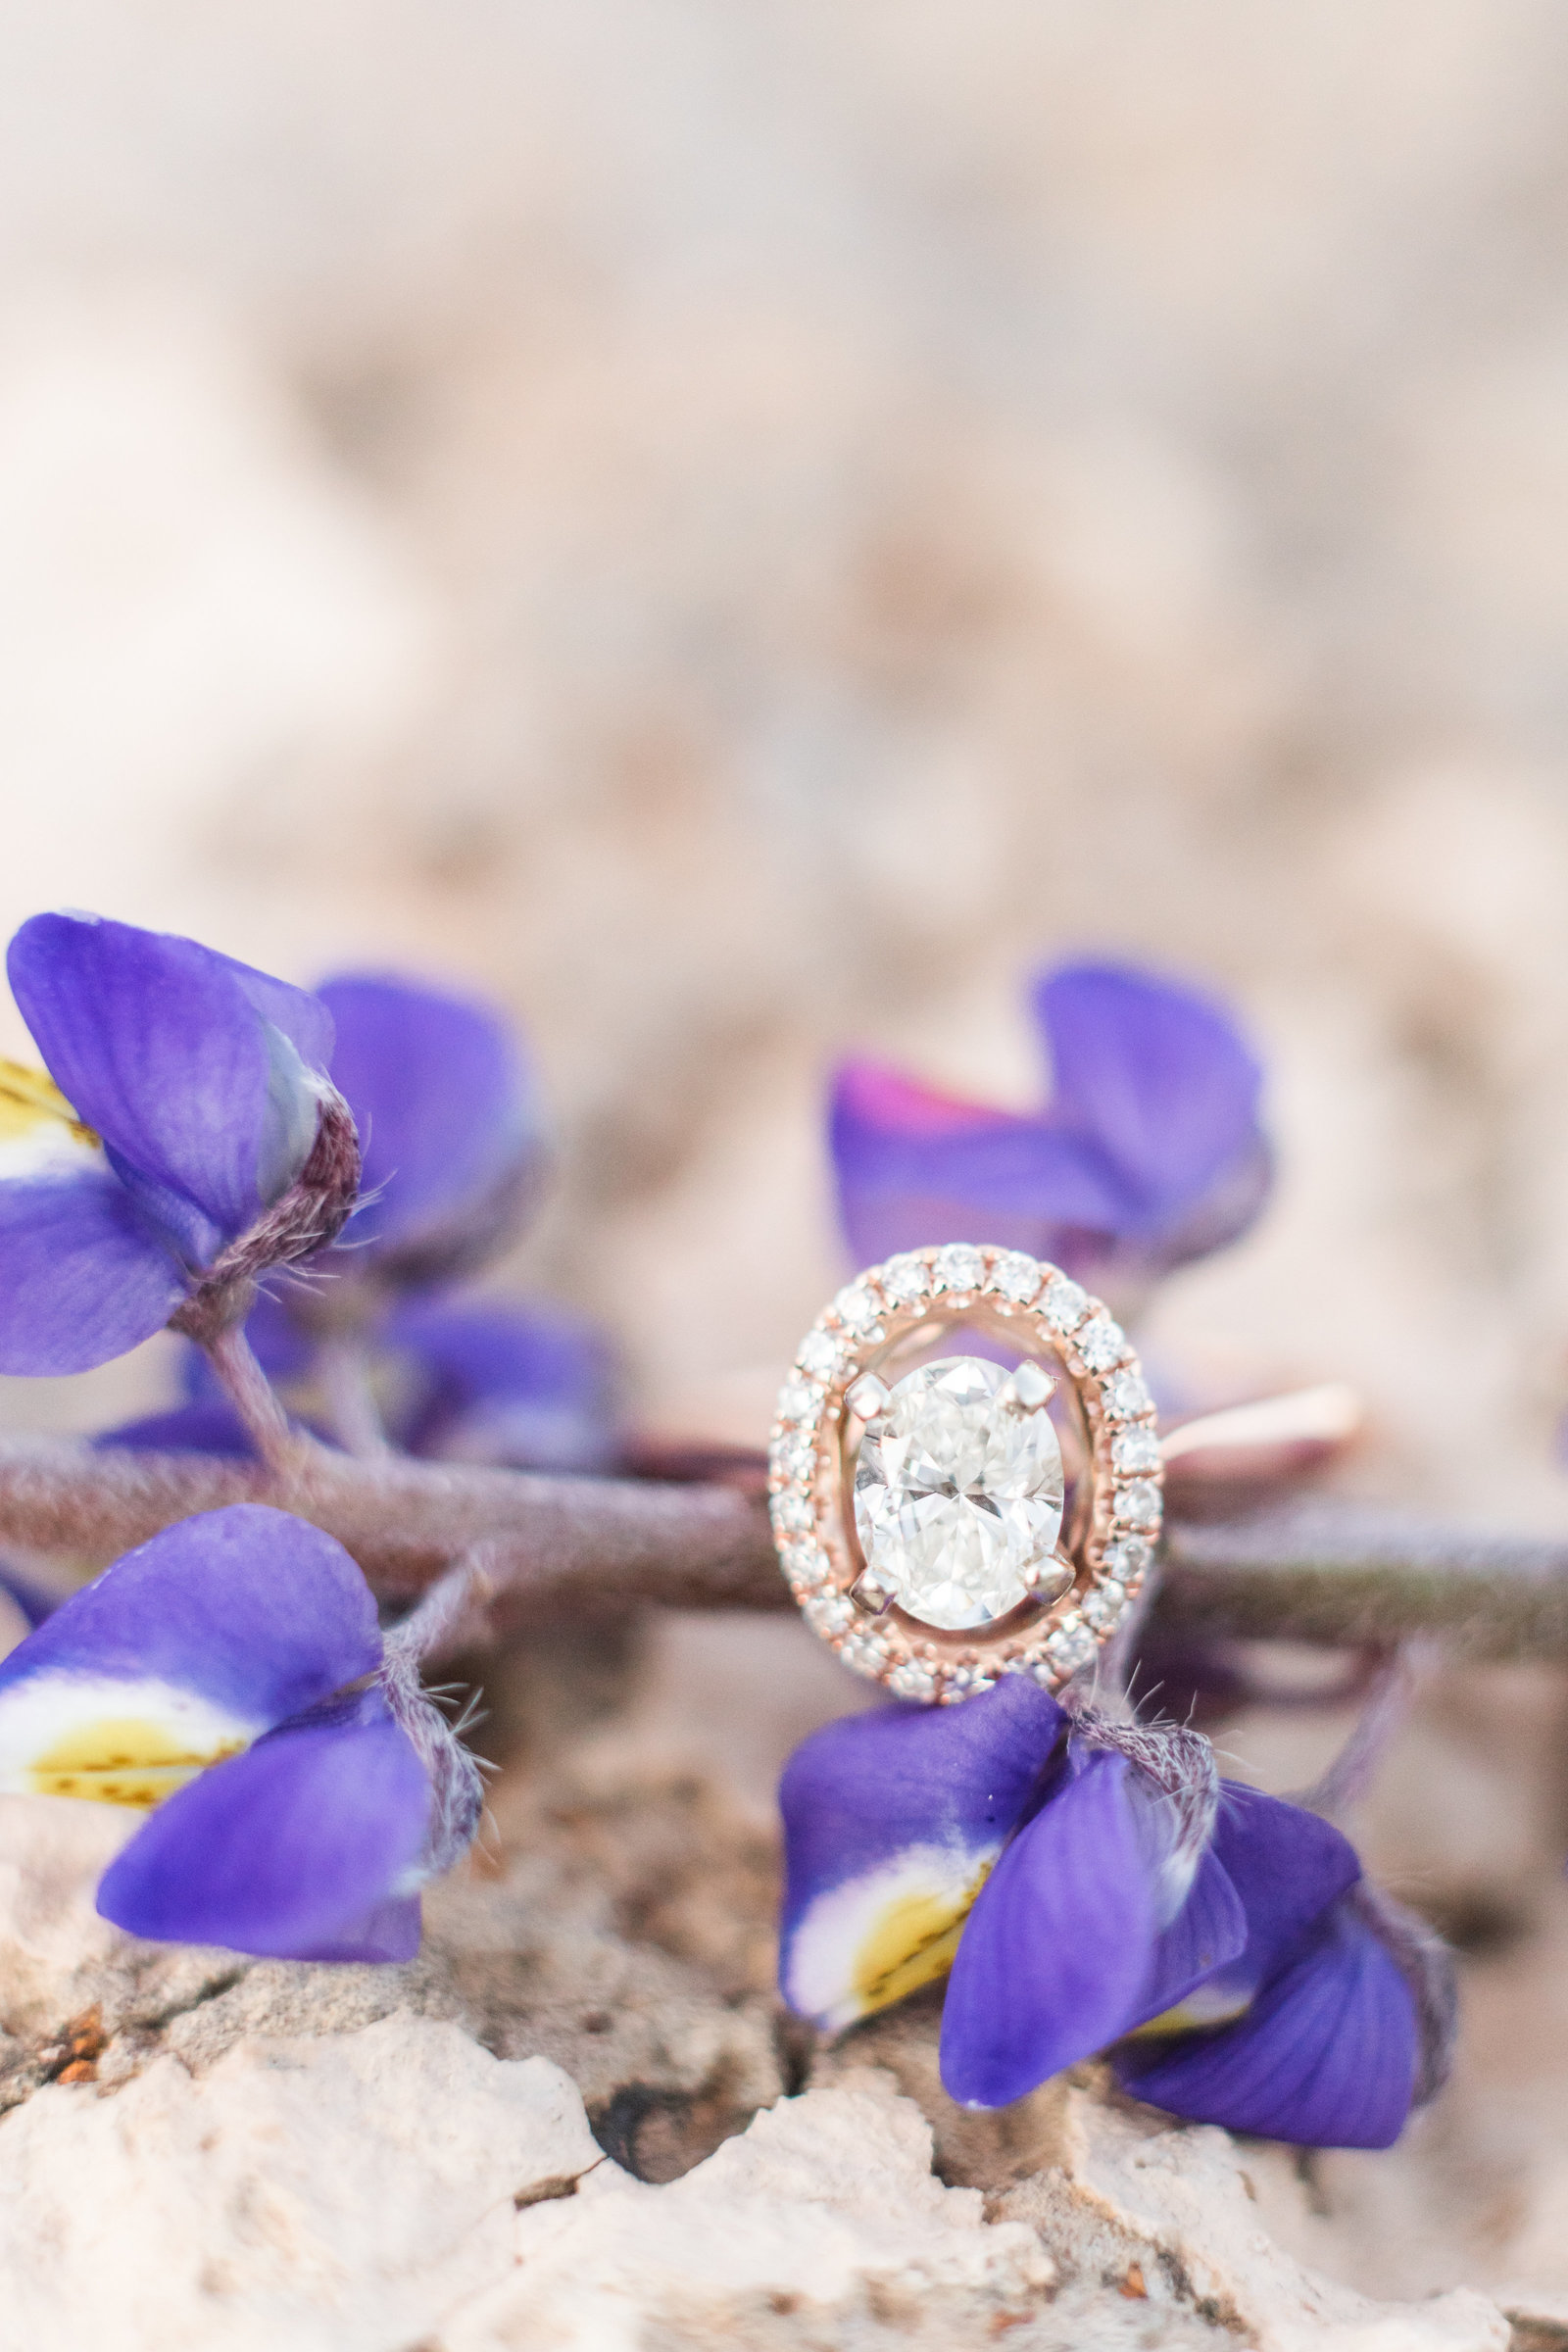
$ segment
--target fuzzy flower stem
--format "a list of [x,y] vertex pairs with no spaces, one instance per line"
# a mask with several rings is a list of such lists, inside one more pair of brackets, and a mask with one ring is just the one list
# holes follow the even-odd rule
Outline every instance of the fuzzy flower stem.
[[455,1649],[477,1633],[486,1603],[497,1589],[492,1571],[495,1546],[483,1543],[476,1544],[432,1584],[417,1604],[385,1635],[386,1652],[416,1662]]
[[[0,1544],[104,1563],[178,1519],[239,1501],[272,1502],[328,1530],[352,1552],[381,1596],[414,1598],[447,1572],[456,1556],[484,1542],[496,1597],[488,1613],[499,1640],[548,1612],[619,1610],[640,1602],[698,1608],[792,1609],[761,1504],[734,1485],[548,1476],[390,1456],[359,1462],[291,1438],[280,1467],[190,1454],[119,1451],[27,1438],[0,1439]],[[1568,1542],[1445,1526],[1324,1498],[1311,1504],[1219,1523],[1172,1522],[1153,1621],[1170,1634],[1292,1640],[1338,1648],[1382,1648],[1425,1631],[1467,1659],[1568,1658]]]
[[272,1476],[286,1482],[292,1477],[302,1445],[252,1348],[241,1323],[231,1322],[202,1336],[200,1342],[226,1395]]

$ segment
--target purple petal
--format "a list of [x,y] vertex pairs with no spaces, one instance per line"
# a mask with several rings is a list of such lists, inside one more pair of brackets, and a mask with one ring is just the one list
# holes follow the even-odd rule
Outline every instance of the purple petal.
[[1117,2079],[1128,2092],[1186,2118],[1309,2146],[1385,2147],[1396,2138],[1411,2106],[1419,2059],[1416,2009],[1403,1976],[1371,1929],[1343,1900],[1333,1906],[1307,1943],[1260,1992],[1244,2017],[1215,2031],[1185,2034],[1173,2041],[1127,2042],[1113,2057]]
[[300,1711],[375,1669],[382,1654],[375,1606],[360,1570],[336,1540],[286,1513],[263,1505],[238,1505],[181,1520],[126,1555],[68,1600],[0,1664],[0,1705],[33,1677],[90,1677],[140,1685],[160,1684],[192,1693],[252,1726],[271,1725]]
[[216,1456],[255,1458],[255,1446],[231,1404],[219,1396],[197,1400],[135,1420],[94,1435],[93,1447],[144,1451],[184,1451]]
[[331,1076],[354,1111],[364,1150],[364,1203],[350,1228],[353,1246],[374,1250],[445,1232],[489,1209],[495,1195],[519,1173],[540,1143],[538,1113],[527,1075],[508,1024],[483,1004],[389,976],[354,973],[326,981],[318,992],[337,1025]]
[[1216,1853],[1209,1851],[1200,1858],[1189,1894],[1177,1916],[1156,1937],[1135,2013],[1129,2017],[1125,2031],[1171,2008],[1243,1953],[1248,1937],[1248,1914],[1239,1892]]
[[786,1885],[781,1936],[780,1982],[791,2006],[829,2025],[843,2025],[942,1972],[952,1930],[966,1912],[981,1874],[995,1858],[1042,1777],[1065,1720],[1053,1698],[1023,1678],[1008,1678],[989,1693],[949,1708],[891,1707],[830,1725],[806,1740],[787,1765],[779,1789],[785,1836]]
[[1225,1782],[1215,1828],[1212,1847],[1241,1899],[1247,1915],[1248,1938],[1241,1956],[1217,1973],[1212,1993],[1245,1997],[1313,1930],[1326,1911],[1361,1878],[1360,1863],[1352,1845],[1334,1826],[1314,1813],[1237,1783]]
[[956,1240],[1020,1248],[1059,1258],[1073,1253],[1063,1235],[1116,1230],[1137,1208],[1095,1141],[1060,1132],[1047,1118],[1018,1116],[941,1095],[877,1065],[851,1062],[835,1076],[830,1112],[830,1140],[838,1186],[840,1216],[855,1263],[869,1264],[897,1250]]
[[[295,1170],[314,1135],[308,1068],[252,998],[258,988],[269,1003],[299,994],[236,965],[191,941],[87,916],[48,914],[29,919],[12,940],[7,962],[14,995],[53,1076],[79,1114],[104,1140],[112,1162],[141,1207],[190,1265],[203,1265],[255,1221]],[[302,1014],[294,1026],[308,1036],[315,1025]]]
[[187,1286],[169,1250],[138,1215],[122,1186],[101,1161],[79,1174],[36,1181],[5,1181],[0,1169],[0,1373],[36,1376],[81,1372],[121,1356],[161,1329],[187,1295]]
[[1034,1004],[1050,1045],[1054,1076],[1052,1121],[1099,1146],[1117,1175],[1131,1208],[1118,1227],[1125,1234],[1164,1229],[1186,1220],[1242,1163],[1255,1160],[1261,1071],[1226,1013],[1197,993],[1130,968],[1089,963],[1059,967],[1035,983]]
[[965,2104],[993,2108],[1018,2099],[1063,2067],[1094,2053],[1124,2032],[1149,1978],[1156,1935],[1156,1892],[1144,1831],[1129,1795],[1130,1765],[1118,1754],[1074,1750],[1068,1774],[1027,1827],[1007,1845],[967,1919],[950,1979],[941,2028],[941,2074],[948,2094]]
[[98,1891],[99,1913],[133,1934],[154,1939],[215,1944],[257,1955],[301,1959],[376,1959],[409,1957],[410,1905],[429,1820],[430,1792],[423,1769],[378,1690],[372,1689],[278,1727],[245,1753],[201,1774],[160,1807],[105,1873]]
[[551,1469],[588,1470],[608,1466],[614,1454],[610,1354],[603,1336],[592,1323],[564,1313],[480,1304],[464,1306],[409,1301],[396,1308],[383,1327],[384,1343],[409,1358],[412,1395],[401,1432],[410,1451],[446,1458]]

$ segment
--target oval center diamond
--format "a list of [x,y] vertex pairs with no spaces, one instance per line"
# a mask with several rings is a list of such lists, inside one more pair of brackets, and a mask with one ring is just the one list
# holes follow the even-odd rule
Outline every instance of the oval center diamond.
[[1051,1560],[1060,1532],[1064,1494],[1062,1458],[1056,1433],[1045,1409],[1023,1409],[1001,1395],[1011,1377],[1000,1366],[979,1358],[952,1356],[923,1365],[893,1386],[886,1408],[871,1422],[859,1446],[855,1479],[856,1525],[868,1570],[908,1614],[934,1627],[954,1630],[981,1626],[1008,1612],[1029,1594],[1031,1574]]

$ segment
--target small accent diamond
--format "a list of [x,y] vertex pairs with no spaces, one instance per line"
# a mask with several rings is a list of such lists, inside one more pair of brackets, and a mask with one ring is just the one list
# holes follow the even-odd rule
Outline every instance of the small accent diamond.
[[1119,1325],[1102,1312],[1094,1317],[1078,1331],[1075,1343],[1088,1368],[1096,1373],[1113,1367],[1127,1351],[1128,1343]]
[[981,1694],[995,1687],[997,1677],[976,1666],[959,1666],[949,1674],[946,1688],[947,1695],[956,1698],[964,1698]]
[[937,1678],[929,1669],[913,1661],[908,1661],[898,1667],[889,1678],[889,1688],[896,1696],[910,1701],[929,1701],[937,1694]]
[[847,1329],[860,1336],[868,1336],[875,1327],[880,1310],[877,1300],[862,1283],[848,1285],[838,1293],[834,1302],[835,1310]]
[[931,1271],[926,1262],[914,1252],[906,1252],[889,1260],[881,1270],[879,1279],[882,1289],[889,1299],[900,1305],[910,1305],[920,1301],[929,1296],[932,1284]]
[[1104,1383],[1102,1399],[1106,1414],[1113,1419],[1136,1419],[1153,1410],[1153,1399],[1141,1373],[1128,1369],[1115,1374]]
[[840,1357],[840,1344],[831,1334],[815,1329],[808,1335],[799,1350],[798,1362],[802,1370],[811,1377],[825,1379],[830,1378],[838,1365]]
[[786,1534],[810,1534],[814,1527],[814,1513],[808,1497],[796,1492],[789,1492],[773,1496],[771,1508],[774,1528]]
[[847,1632],[855,1622],[856,1612],[847,1598],[839,1593],[811,1599],[804,1605],[803,1614],[817,1633],[829,1637]]
[[1161,1498],[1159,1489],[1151,1482],[1139,1481],[1116,1490],[1113,1499],[1113,1507],[1117,1517],[1135,1527],[1147,1530],[1158,1528],[1161,1516]]
[[1046,1646],[1052,1660],[1060,1671],[1070,1673],[1085,1665],[1096,1655],[1099,1644],[1086,1625],[1069,1623],[1059,1628],[1050,1639]]
[[1053,1277],[1047,1286],[1041,1305],[1047,1321],[1056,1330],[1065,1333],[1074,1330],[1088,1312],[1089,1297],[1082,1287],[1065,1276],[1058,1274]]
[[1107,1546],[1103,1556],[1103,1572],[1125,1584],[1134,1582],[1148,1569],[1152,1557],[1152,1546],[1140,1536],[1122,1535]]
[[1139,1474],[1155,1472],[1159,1467],[1161,1460],[1159,1441],[1152,1429],[1142,1427],[1127,1430],[1116,1437],[1111,1447],[1114,1469],[1120,1474]]
[[814,1472],[816,1457],[814,1445],[809,1435],[804,1432],[790,1431],[777,1438],[769,1451],[772,1469],[788,1482],[808,1481]]
[[876,1637],[860,1632],[849,1634],[842,1643],[840,1653],[843,1662],[862,1674],[877,1676],[888,1662],[889,1652],[886,1642]]
[[941,1291],[965,1292],[979,1289],[985,1278],[985,1261],[979,1249],[962,1245],[949,1245],[937,1253],[934,1266],[936,1285]]
[[812,1591],[822,1586],[828,1576],[829,1562],[818,1544],[808,1540],[785,1543],[782,1548],[782,1563],[786,1576],[792,1587],[802,1591]]
[[778,1409],[780,1421],[801,1422],[813,1418],[820,1401],[820,1391],[804,1382],[793,1381],[786,1384],[780,1395]]
[[1117,1623],[1126,1605],[1126,1593],[1118,1584],[1110,1583],[1090,1592],[1081,1602],[1082,1614],[1086,1622],[1098,1632],[1107,1632]]
[[1007,1251],[998,1256],[991,1269],[987,1287],[1018,1304],[1027,1304],[1037,1294],[1041,1281],[1041,1268],[1033,1257],[1022,1251]]

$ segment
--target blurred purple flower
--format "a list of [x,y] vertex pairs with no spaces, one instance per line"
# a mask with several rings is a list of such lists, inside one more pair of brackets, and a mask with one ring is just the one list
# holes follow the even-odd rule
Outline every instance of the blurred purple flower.
[[150,1817],[104,1873],[97,1894],[101,1914],[135,1935],[294,1959],[389,1961],[411,1957],[420,1941],[418,1886],[456,1860],[474,1835],[482,1805],[476,1765],[418,1688],[412,1664],[379,1633],[375,1605],[356,1563],[332,1538],[283,1512],[248,1504],[185,1519],[130,1552],[58,1608],[0,1664],[0,1788],[150,1808]]
[[545,1153],[543,1123],[535,1091],[508,1022],[477,1001],[388,975],[347,973],[323,982],[317,993],[336,1024],[330,1075],[357,1119],[364,1156],[363,1197],[343,1245],[326,1264],[338,1283],[370,1283],[383,1291],[420,1288],[467,1273],[506,1245],[519,1222],[541,1174]]
[[[615,1456],[610,1351],[596,1328],[562,1311],[452,1297],[437,1289],[505,1246],[526,1209],[544,1161],[543,1123],[530,1079],[506,1021],[483,1004],[389,976],[349,974],[323,982],[319,995],[336,1025],[330,1075],[353,1110],[364,1144],[364,1197],[341,1243],[315,1260],[306,1277],[259,1299],[246,1330],[258,1359],[306,1426],[319,1436],[333,1425],[320,1378],[320,1349],[346,1337],[357,1349],[387,1438],[415,1454],[557,1470],[603,1470]],[[249,1454],[252,1444],[201,1357],[188,1365],[189,1402],[105,1434],[100,1444]]]
[[[368,1372],[388,1440],[401,1450],[424,1457],[561,1472],[609,1470],[617,1458],[613,1373],[609,1347],[595,1325],[562,1310],[437,1298],[409,1299],[387,1311],[368,1336]],[[252,1456],[253,1442],[200,1354],[192,1349],[186,1363],[188,1401],[107,1431],[94,1441],[100,1446]],[[246,1328],[259,1360],[305,1430],[330,1443],[324,1404],[312,1385],[314,1347],[279,1300],[262,1299]]]
[[941,2039],[942,2082],[954,2098],[982,2108],[1009,2103],[1063,2067],[1111,2045],[1125,2085],[1177,2113],[1306,2144],[1386,2145],[1397,2135],[1416,2094],[1436,2089],[1444,2023],[1442,1972],[1417,1968],[1393,1909],[1370,1895],[1351,1845],[1316,1814],[1216,1777],[1208,1743],[1191,1732],[1071,1716],[1024,1678],[952,1708],[891,1708],[825,1727],[795,1752],[781,1783],[787,1864],[780,1983],[792,2008],[836,2031],[949,1974]]
[[1270,1149],[1257,1119],[1261,1070],[1226,1012],[1198,993],[1130,968],[1083,962],[1047,971],[1034,984],[1031,1003],[1052,1061],[1053,1093],[1044,1110],[1027,1116],[950,1097],[878,1063],[852,1062],[841,1067],[832,1090],[831,1136],[842,1222],[855,1263],[867,1265],[903,1250],[953,1241],[1016,1247],[1098,1280],[1137,1282],[1223,1247],[1248,1229],[1266,1200],[1272,1169]]
[[335,1234],[352,1204],[359,1166],[351,1120],[326,1076],[332,1018],[318,1000],[196,944],[83,914],[35,915],[12,940],[7,963],[14,995],[50,1073],[0,1063],[0,1372],[48,1375],[88,1369],[127,1350],[175,1317],[205,1308],[220,1322],[243,1310],[255,1275],[311,1251]]

